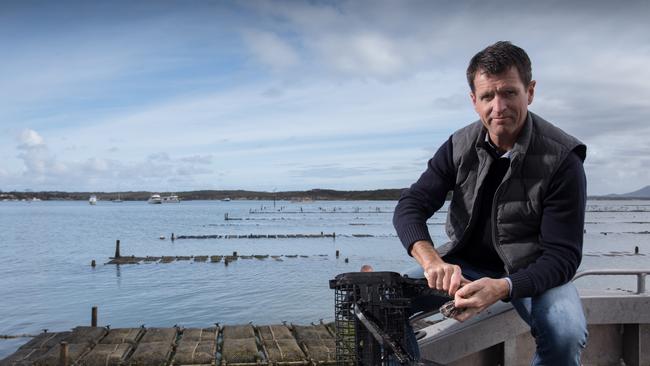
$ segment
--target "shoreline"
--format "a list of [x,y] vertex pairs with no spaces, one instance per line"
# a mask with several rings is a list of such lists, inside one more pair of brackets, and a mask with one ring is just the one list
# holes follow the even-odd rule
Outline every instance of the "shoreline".
[[[362,191],[335,191],[328,193],[311,193],[311,191],[299,192],[279,192],[275,194],[267,192],[248,192],[247,194],[231,195],[224,193],[209,193],[179,192],[174,194],[179,198],[180,202],[187,201],[277,201],[306,204],[322,201],[398,201],[402,190],[390,190],[390,192]],[[31,192],[6,192],[0,194],[0,203],[7,202],[70,201],[87,201],[91,195],[96,196],[97,201],[136,202],[142,201],[146,202],[154,192]],[[597,201],[650,201],[650,197],[588,196],[586,200]],[[450,201],[450,194],[445,201]],[[162,194],[172,194],[169,192],[162,192]]]

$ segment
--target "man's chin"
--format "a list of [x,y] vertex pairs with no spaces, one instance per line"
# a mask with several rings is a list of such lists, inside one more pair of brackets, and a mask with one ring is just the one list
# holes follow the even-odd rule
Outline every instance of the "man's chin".
[[495,136],[499,137],[503,136],[504,137],[510,136],[513,132],[511,127],[506,125],[492,125],[491,131],[490,129],[491,134],[495,135]]
[[512,124],[513,120],[511,117],[507,117],[503,118],[492,118],[490,121],[493,126],[506,126]]

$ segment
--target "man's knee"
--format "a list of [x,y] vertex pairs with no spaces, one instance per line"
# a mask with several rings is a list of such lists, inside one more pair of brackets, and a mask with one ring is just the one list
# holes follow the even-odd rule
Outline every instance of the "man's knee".
[[548,327],[542,330],[538,330],[536,337],[539,346],[548,348],[557,353],[572,354],[583,349],[586,345],[588,334],[586,325],[581,322],[569,321],[561,325],[556,324],[552,327]]
[[565,298],[533,310],[533,320],[532,329],[539,347],[549,349],[553,352],[571,354],[585,347],[588,336],[587,325],[579,298],[575,299]]
[[539,349],[555,353],[573,354],[586,346],[588,334],[586,322],[580,298],[574,286],[569,283],[562,286],[551,289],[545,293],[533,299],[531,305],[532,330],[537,342]]

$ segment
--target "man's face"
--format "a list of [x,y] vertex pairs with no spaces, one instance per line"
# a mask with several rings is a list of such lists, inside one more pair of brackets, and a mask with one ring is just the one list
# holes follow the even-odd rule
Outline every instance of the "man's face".
[[532,103],[534,93],[535,81],[531,81],[530,85],[525,86],[520,78],[516,68],[512,67],[507,71],[498,75],[491,75],[478,71],[474,79],[474,91],[470,95],[475,109],[484,125],[488,131],[492,142],[501,148],[511,148],[522,128],[527,115],[527,106]]

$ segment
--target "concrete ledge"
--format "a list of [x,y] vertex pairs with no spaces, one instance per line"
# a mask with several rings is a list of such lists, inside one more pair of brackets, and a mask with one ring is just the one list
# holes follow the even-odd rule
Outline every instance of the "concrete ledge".
[[[464,365],[493,364],[512,365],[529,364],[531,355],[534,351],[534,343],[527,324],[520,318],[512,306],[506,303],[497,303],[478,316],[463,323],[448,319],[422,329],[425,335],[419,342],[421,354],[423,359],[445,364]],[[621,291],[580,291],[586,318],[592,332],[589,343],[599,347],[587,347],[583,360],[595,360],[599,357],[590,357],[590,353],[607,353],[614,357],[624,358],[629,365],[646,365],[650,355],[650,336],[647,335],[650,322],[650,296],[632,294]],[[631,342],[602,341],[616,336],[629,338]],[[620,324],[620,331],[615,332],[611,329],[618,329]],[[636,359],[638,363],[629,360]],[[589,362],[588,364],[601,364]]]

